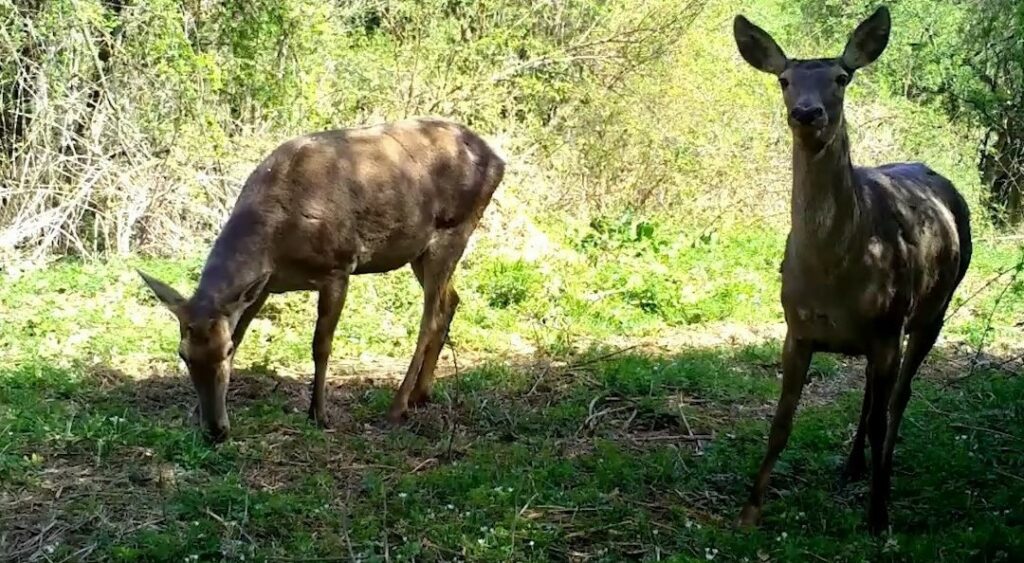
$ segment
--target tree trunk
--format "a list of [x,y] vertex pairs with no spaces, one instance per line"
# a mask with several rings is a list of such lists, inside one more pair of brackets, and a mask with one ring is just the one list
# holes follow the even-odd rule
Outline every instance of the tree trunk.
[[980,178],[989,195],[988,210],[994,222],[1006,226],[1018,226],[1024,219],[1024,136],[1014,135],[1015,130],[1009,127],[1000,132],[990,131],[987,139],[995,138],[994,142],[984,142],[981,151],[979,165]]

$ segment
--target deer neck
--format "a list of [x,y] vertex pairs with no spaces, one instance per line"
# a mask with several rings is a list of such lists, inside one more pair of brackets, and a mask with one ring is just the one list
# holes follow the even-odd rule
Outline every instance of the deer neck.
[[836,251],[850,246],[856,239],[855,234],[858,230],[860,209],[852,164],[850,159],[849,140],[844,121],[835,134],[824,146],[813,146],[794,135],[793,160],[793,182],[791,206],[791,237],[798,248],[805,249],[801,254],[817,262],[827,261],[828,257],[842,259],[846,253]]
[[[267,250],[268,242],[272,240],[272,233],[269,225],[258,213],[241,210],[231,215],[216,239],[202,271],[197,289],[191,300],[208,315],[214,315],[223,304],[229,302],[243,288],[271,269],[270,255]],[[233,330],[241,312],[239,311],[229,319]]]

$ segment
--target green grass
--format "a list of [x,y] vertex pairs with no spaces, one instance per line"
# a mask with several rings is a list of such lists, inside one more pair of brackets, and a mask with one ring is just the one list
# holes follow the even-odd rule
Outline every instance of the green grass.
[[[864,530],[865,484],[838,491],[834,483],[860,405],[860,364],[829,356],[817,356],[790,446],[777,467],[761,530],[743,533],[731,527],[760,457],[778,388],[778,234],[758,232],[693,240],[665,228],[626,223],[610,230],[600,226],[561,238],[569,258],[535,263],[492,258],[482,249],[467,259],[458,282],[464,301],[452,331],[461,371],[439,381],[435,403],[414,413],[406,426],[392,430],[382,422],[394,383],[343,375],[399,375],[408,358],[419,313],[419,290],[409,271],[357,279],[337,337],[328,403],[334,429],[324,432],[307,423],[309,348],[314,309],[311,295],[275,296],[241,348],[229,401],[234,438],[212,449],[186,421],[194,393],[175,360],[176,332],[171,316],[156,305],[132,270],[140,266],[184,290],[193,287],[201,261],[65,262],[0,286],[0,431],[0,542],[14,559],[153,561],[303,559],[422,560],[587,560],[655,559],[736,561],[1013,560],[1024,555],[1024,380],[1000,366],[1024,304],[1020,289],[1004,276],[972,298],[951,318],[943,345],[916,386],[898,449],[891,537],[875,540]],[[982,245],[960,296],[968,297],[1017,260],[1019,250]],[[964,380],[959,341],[971,352],[984,335],[993,361]],[[730,341],[735,325],[754,330],[754,337]],[[441,366],[449,374],[453,366],[447,352]]]

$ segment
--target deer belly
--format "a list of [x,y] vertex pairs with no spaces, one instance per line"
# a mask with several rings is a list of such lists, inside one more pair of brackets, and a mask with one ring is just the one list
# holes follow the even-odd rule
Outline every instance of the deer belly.
[[382,244],[375,245],[361,244],[356,254],[356,259],[352,273],[356,275],[388,272],[399,268],[411,262],[421,255],[427,247],[431,238],[429,235],[395,236],[390,238]]
[[813,342],[817,351],[855,355],[864,353],[864,327],[854,314],[839,309],[796,306],[786,310],[786,319],[788,330],[797,338]]
[[321,286],[323,276],[315,273],[286,268],[281,268],[274,272],[267,284],[267,291],[277,294],[295,291],[311,291],[319,289]]

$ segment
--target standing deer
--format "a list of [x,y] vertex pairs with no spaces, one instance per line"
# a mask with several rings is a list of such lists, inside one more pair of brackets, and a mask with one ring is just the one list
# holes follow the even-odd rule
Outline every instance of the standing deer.
[[[856,28],[839,58],[802,60],[788,58],[770,35],[740,15],[734,19],[734,35],[740,54],[754,68],[778,76],[793,138],[791,227],[782,264],[782,301],[787,327],[782,356],[783,372],[782,391],[771,426],[766,453],[738,522],[743,526],[755,526],[760,519],[765,491],[775,462],[786,445],[812,355],[818,351],[867,356],[866,383],[859,423],[843,473],[843,481],[865,477],[865,433],[870,441],[872,468],[868,522],[872,534],[888,529],[888,511],[894,443],[911,390],[911,381],[938,337],[950,299],[968,269],[972,251],[969,207],[950,181],[921,163],[890,164],[871,169],[852,166],[843,104],[845,89],[856,71],[878,59],[888,43],[891,16],[883,6]],[[901,351],[905,334],[908,338],[906,352]]]
[[306,135],[284,143],[263,160],[249,176],[208,257],[194,295],[187,300],[169,286],[140,271],[140,275],[162,303],[174,313],[180,324],[179,350],[198,395],[198,413],[212,441],[224,441],[230,429],[225,401],[233,357],[248,327],[270,293],[310,290],[319,291],[318,312],[312,346],[314,373],[309,418],[326,427],[325,382],[332,341],[352,275],[388,272],[409,263],[424,292],[423,312],[414,356],[387,415],[394,424],[402,421],[409,407],[429,400],[436,363],[460,298],[451,286],[451,275],[504,173],[504,162],[479,136],[462,125],[435,119],[420,119],[370,127],[335,130]]

